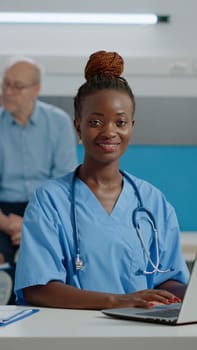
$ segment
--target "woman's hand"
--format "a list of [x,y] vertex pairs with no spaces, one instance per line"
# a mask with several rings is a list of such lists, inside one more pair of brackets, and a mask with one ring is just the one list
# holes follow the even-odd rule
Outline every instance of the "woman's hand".
[[151,289],[147,290],[144,290],[133,293],[129,293],[129,294],[115,296],[115,300],[114,301],[115,305],[112,307],[136,307],[149,308],[155,305],[160,304],[170,304],[174,302],[181,302],[181,299],[177,297],[172,293],[165,290],[160,290]]

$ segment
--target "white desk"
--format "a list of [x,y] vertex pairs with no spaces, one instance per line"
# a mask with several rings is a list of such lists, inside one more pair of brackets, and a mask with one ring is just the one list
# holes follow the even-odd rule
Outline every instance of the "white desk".
[[179,350],[197,350],[197,324],[193,325],[179,326],[170,326],[140,323],[108,318],[98,311],[91,311],[52,309],[45,308],[36,314],[0,329],[0,349],[3,350],[58,350],[62,349],[71,350],[100,350],[105,349],[112,350],[164,350],[168,349]]

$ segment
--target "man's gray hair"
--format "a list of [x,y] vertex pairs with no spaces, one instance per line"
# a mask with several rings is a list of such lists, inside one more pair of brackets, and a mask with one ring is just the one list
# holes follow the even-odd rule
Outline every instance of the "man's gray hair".
[[31,64],[35,69],[35,82],[37,83],[41,83],[41,79],[43,74],[44,74],[44,70],[42,65],[38,62],[34,58],[26,56],[13,56],[8,59],[4,67],[4,71],[8,69],[17,63],[21,62],[25,62]]

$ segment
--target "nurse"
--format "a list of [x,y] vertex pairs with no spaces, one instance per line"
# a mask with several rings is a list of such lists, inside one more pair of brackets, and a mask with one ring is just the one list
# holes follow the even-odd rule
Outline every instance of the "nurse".
[[188,280],[189,273],[181,252],[179,227],[174,209],[167,201],[162,193],[152,185],[132,175],[119,170],[119,159],[126,150],[132,135],[134,124],[135,100],[131,88],[122,76],[124,62],[121,56],[115,52],[98,51],[91,55],[85,67],[85,83],[80,87],[74,100],[75,116],[75,127],[85,149],[84,162],[76,170],[61,178],[49,181],[36,190],[33,198],[27,207],[24,219],[23,231],[16,272],[15,290],[18,303],[61,308],[96,309],[133,306],[138,307],[149,307],[155,302],[170,303],[174,301],[180,301],[184,294]]

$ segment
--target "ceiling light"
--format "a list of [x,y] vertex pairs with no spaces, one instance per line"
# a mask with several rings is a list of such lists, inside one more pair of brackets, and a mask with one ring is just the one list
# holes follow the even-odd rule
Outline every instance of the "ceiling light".
[[169,22],[169,16],[160,16],[153,14],[137,14],[99,13],[62,13],[26,12],[0,12],[0,24],[6,23],[25,24],[31,23],[40,24],[128,24],[155,24],[161,22]]

